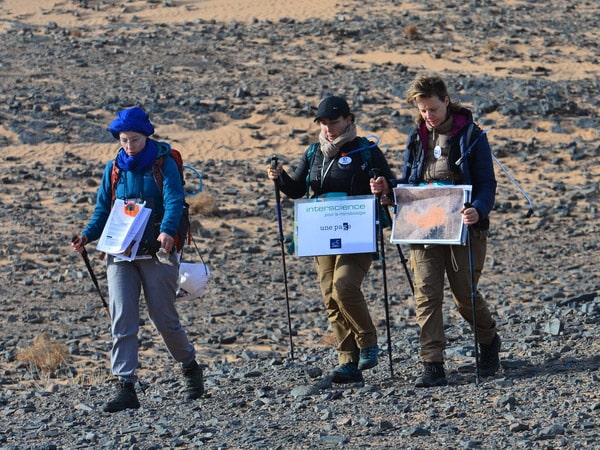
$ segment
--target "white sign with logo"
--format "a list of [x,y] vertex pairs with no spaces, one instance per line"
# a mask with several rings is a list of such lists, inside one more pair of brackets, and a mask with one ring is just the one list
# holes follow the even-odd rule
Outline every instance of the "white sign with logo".
[[310,199],[299,199],[294,201],[294,227],[295,255],[300,256],[315,256],[360,253],[372,253],[376,251],[376,202],[374,196],[367,195],[363,196],[351,196]]

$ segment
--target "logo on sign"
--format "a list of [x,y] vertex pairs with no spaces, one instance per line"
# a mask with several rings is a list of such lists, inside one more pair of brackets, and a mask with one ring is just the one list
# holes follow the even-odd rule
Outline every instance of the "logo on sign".
[[342,247],[342,243],[341,238],[332,238],[334,239],[330,239],[330,249],[341,249]]

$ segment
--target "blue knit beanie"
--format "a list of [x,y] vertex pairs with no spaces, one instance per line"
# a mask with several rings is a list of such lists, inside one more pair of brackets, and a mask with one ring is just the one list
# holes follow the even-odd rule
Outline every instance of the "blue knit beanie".
[[116,139],[119,139],[119,133],[127,131],[131,131],[140,133],[146,136],[151,136],[154,132],[154,128],[149,119],[149,115],[140,107],[136,106],[131,108],[119,111],[116,118],[111,123],[109,126],[109,130]]

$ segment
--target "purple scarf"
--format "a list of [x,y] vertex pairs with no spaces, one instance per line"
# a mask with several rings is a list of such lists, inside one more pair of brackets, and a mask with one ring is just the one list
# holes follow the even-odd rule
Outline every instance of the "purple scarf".
[[130,158],[122,147],[116,158],[116,163],[120,169],[134,172],[142,172],[144,171],[153,165],[157,158],[158,152],[158,148],[153,140],[147,139],[146,145],[142,151]]

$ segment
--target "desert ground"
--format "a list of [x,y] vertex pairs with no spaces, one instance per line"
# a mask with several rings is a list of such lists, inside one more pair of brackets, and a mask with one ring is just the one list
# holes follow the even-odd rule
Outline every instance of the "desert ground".
[[[235,0],[67,0],[0,1],[0,31],[3,41],[0,63],[0,233],[4,239],[0,291],[0,449],[161,448],[264,449],[360,448],[445,449],[600,449],[598,231],[600,158],[599,131],[599,3],[590,1],[478,0],[433,4],[394,0],[276,2]],[[276,154],[291,168],[319,133],[312,117],[322,96],[344,94],[356,114],[360,134],[376,136],[395,173],[401,173],[403,148],[415,114],[403,99],[406,86],[422,70],[443,74],[452,92],[486,129],[496,159],[498,189],[481,289],[497,319],[503,341],[501,372],[489,379],[475,382],[472,334],[447,297],[446,315],[448,387],[421,390],[413,387],[420,370],[414,304],[398,247],[385,245],[386,266],[375,260],[363,286],[379,331],[380,365],[366,374],[365,386],[332,386],[323,375],[337,362],[311,259],[280,253],[274,186],[266,177],[266,160]],[[177,307],[205,369],[207,393],[203,400],[185,405],[178,394],[181,379],[147,318],[140,329],[140,409],[107,415],[100,408],[113,389],[109,368],[110,328],[101,301],[82,260],[68,244],[90,218],[103,168],[119,148],[106,128],[119,108],[140,105],[149,112],[159,139],[170,142],[203,177],[203,192],[190,198],[195,240],[213,275],[202,299],[180,300]],[[293,228],[293,201],[282,196],[281,209],[286,237]],[[107,279],[98,253],[89,245],[91,262],[105,296]],[[60,354],[60,365],[48,368],[35,362]],[[186,187],[195,191],[198,181],[189,170]],[[192,245],[183,260],[198,261]]]

